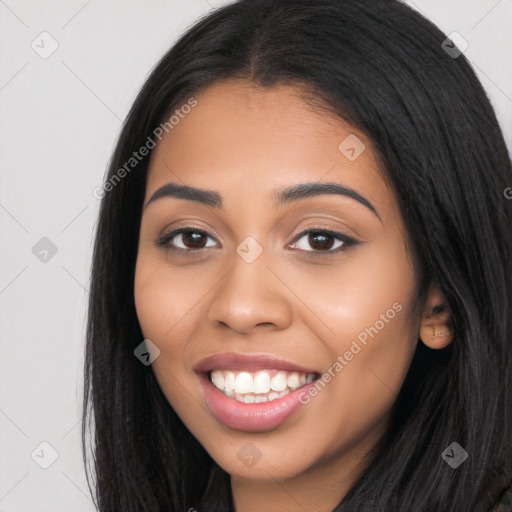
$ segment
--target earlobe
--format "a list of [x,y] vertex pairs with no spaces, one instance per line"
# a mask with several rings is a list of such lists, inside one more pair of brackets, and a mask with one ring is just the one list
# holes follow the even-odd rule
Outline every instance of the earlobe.
[[451,325],[451,312],[445,297],[436,285],[430,285],[421,320],[419,336],[423,343],[431,349],[442,349],[448,346],[453,340],[453,331]]

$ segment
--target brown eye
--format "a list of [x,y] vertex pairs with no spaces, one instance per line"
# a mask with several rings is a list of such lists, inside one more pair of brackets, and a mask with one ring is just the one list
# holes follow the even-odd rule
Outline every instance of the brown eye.
[[351,246],[358,245],[358,241],[342,233],[323,229],[309,229],[301,233],[296,239],[292,247],[308,252],[314,252],[335,253],[339,250],[345,249]]
[[207,238],[203,233],[191,231],[186,231],[181,234],[182,242],[186,248],[202,248],[205,246]]
[[[169,249],[194,250],[207,248],[215,246],[215,239],[208,233],[202,230],[189,228],[184,228],[175,230],[168,234],[165,234],[156,242],[158,246],[163,246]],[[209,238],[212,242],[210,243]]]
[[308,242],[313,249],[318,250],[328,250],[332,248],[334,244],[334,236],[328,235],[321,233],[310,232],[308,236]]

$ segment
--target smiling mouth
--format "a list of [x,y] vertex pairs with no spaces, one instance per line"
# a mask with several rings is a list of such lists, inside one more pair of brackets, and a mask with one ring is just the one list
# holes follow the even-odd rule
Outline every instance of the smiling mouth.
[[211,383],[225,395],[240,402],[247,403],[255,403],[270,402],[282,397],[314,381],[318,376],[313,373],[305,373],[294,371],[278,370],[274,369],[253,371],[227,370],[216,369],[208,372],[208,377]]

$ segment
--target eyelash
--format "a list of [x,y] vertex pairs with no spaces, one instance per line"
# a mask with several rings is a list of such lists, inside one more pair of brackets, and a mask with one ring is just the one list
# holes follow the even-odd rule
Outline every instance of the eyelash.
[[[360,245],[359,241],[340,232],[334,231],[330,229],[321,227],[315,227],[306,229],[297,235],[291,243],[295,245],[303,236],[313,233],[323,235],[334,238],[342,242],[342,245],[335,249],[321,250],[303,250],[307,253],[325,255],[332,255],[347,249],[352,246]],[[207,231],[190,226],[176,229],[168,233],[164,233],[156,242],[157,247],[162,247],[167,250],[178,251],[195,254],[210,247],[205,247],[193,249],[184,249],[180,247],[175,247],[172,242],[172,239],[181,234],[188,233],[197,233],[215,239],[213,235]]]

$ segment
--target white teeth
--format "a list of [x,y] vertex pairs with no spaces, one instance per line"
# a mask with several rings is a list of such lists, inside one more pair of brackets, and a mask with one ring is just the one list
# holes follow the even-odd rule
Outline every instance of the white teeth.
[[220,389],[224,389],[225,383],[224,376],[221,370],[216,370],[212,372],[211,377],[212,382],[216,387]]
[[315,379],[315,374],[310,373],[308,374],[296,372],[282,371],[275,370],[258,370],[254,372],[230,370],[213,370],[210,375],[211,383],[226,395],[241,402],[248,403],[260,403],[274,400],[284,396],[293,391],[311,382]]
[[287,380],[287,384],[289,388],[294,389],[298,389],[300,386],[300,381],[299,374],[295,372],[292,373],[292,374],[288,376]]
[[254,393],[257,393],[261,394],[266,393],[270,390],[271,382],[270,377],[267,373],[261,372],[256,375],[254,379]]
[[224,386],[225,390],[229,391],[233,391],[235,388],[235,380],[234,373],[229,371],[226,371],[224,375],[225,381]]
[[254,384],[252,376],[247,372],[242,372],[238,374],[235,380],[235,392],[241,394],[254,393]]
[[273,391],[275,391],[280,392],[285,390],[287,386],[287,380],[285,375],[283,372],[279,372],[276,376],[271,379],[270,386]]

